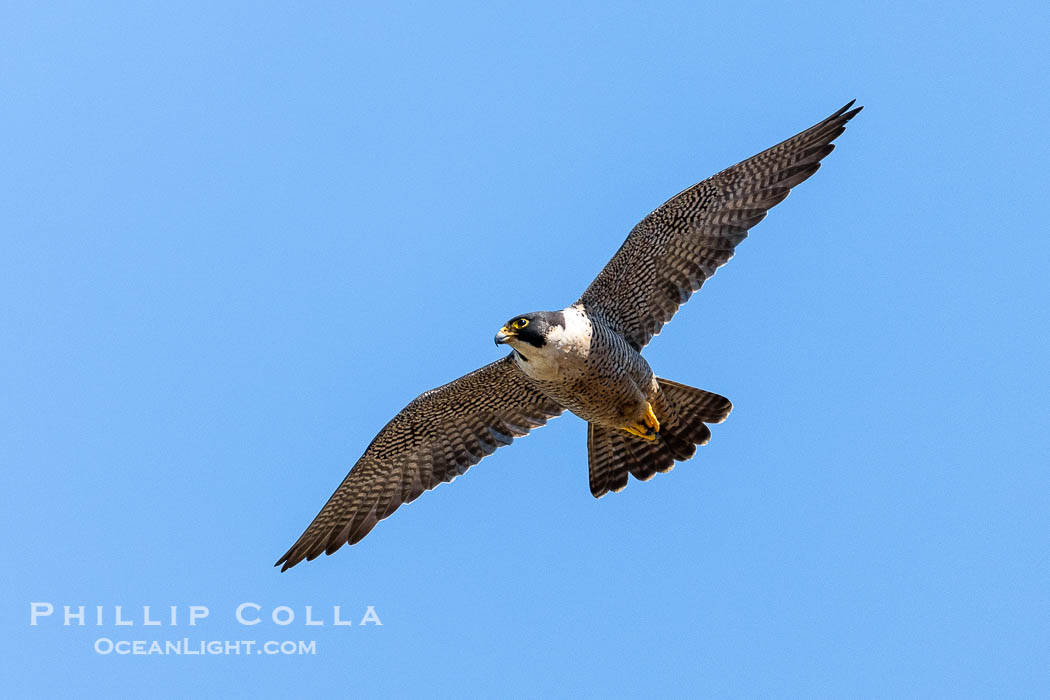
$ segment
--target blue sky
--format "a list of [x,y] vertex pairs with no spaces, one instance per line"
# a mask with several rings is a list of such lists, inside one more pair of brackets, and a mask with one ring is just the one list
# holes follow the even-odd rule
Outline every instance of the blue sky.
[[[0,11],[0,328],[0,484],[7,495],[0,668],[13,695],[36,696],[344,694],[611,696],[639,694],[767,695],[1045,695],[1050,689],[1050,473],[1048,469],[1047,98],[1046,4],[737,3],[683,4],[261,5],[13,4]],[[584,423],[564,416],[382,522],[361,544],[281,574],[270,566],[298,536],[380,427],[415,395],[499,357],[490,338],[511,314],[568,305],[595,275],[637,220],[677,191],[812,124],[854,97],[865,105],[819,173],[780,204],[645,353],[658,374],[730,396],[737,408],[692,462],[596,502],[588,493]],[[317,654],[188,657],[96,654],[96,641],[183,639],[315,641]],[[104,625],[62,626],[62,605],[106,606]],[[143,627],[142,606],[179,609],[180,626]],[[261,624],[240,626],[233,612],[244,601],[261,605]],[[30,626],[30,603],[51,602],[57,613]],[[283,604],[297,615],[291,626],[274,625],[268,614]],[[185,624],[190,605],[208,606],[210,616],[194,628]],[[371,604],[384,625],[356,624]],[[355,625],[331,625],[335,604]],[[138,623],[113,625],[113,605]],[[327,624],[303,625],[306,605]]]

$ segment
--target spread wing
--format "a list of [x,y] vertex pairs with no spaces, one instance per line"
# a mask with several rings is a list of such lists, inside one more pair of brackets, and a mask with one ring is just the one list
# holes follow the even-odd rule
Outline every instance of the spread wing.
[[276,563],[284,571],[305,559],[312,560],[323,552],[330,555],[345,543],[356,544],[382,519],[392,514],[401,504],[410,502],[426,491],[459,475],[497,449],[561,413],[564,409],[533,386],[509,356],[417,397],[381,430],[362,456],[295,544]]
[[769,209],[784,199],[792,188],[817,171],[821,160],[834,149],[833,140],[843,133],[846,123],[861,110],[850,102],[825,120],[783,142],[677,194],[637,224],[619,250],[578,300],[591,312],[598,312],[605,321],[619,330],[637,350],[643,348],[695,291],[733,256],[734,249],[747,235],[749,229],[763,219]]

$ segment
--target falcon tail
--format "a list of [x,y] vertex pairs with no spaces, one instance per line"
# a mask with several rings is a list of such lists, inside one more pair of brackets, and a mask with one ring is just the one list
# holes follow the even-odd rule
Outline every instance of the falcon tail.
[[732,408],[731,402],[723,396],[657,377],[662,392],[653,408],[661,425],[656,440],[646,440],[621,431],[588,424],[589,477],[591,494],[598,498],[611,491],[618,492],[628,484],[628,473],[645,482],[658,473],[670,471],[676,462],[689,459],[695,454],[697,445],[705,445],[712,435],[706,423],[719,423],[725,420]]

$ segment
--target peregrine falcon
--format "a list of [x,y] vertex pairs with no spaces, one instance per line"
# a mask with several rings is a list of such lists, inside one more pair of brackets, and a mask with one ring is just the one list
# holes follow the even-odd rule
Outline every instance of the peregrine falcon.
[[512,350],[505,357],[414,399],[381,430],[303,534],[276,563],[282,570],[361,540],[380,521],[438,484],[451,481],[489,454],[567,410],[586,420],[590,490],[595,498],[624,489],[630,474],[643,482],[691,457],[712,435],[707,425],[724,421],[733,405],[720,395],[656,376],[640,352],[691,295],[727,261],[755,224],[794,187],[815,173],[849,120],[861,110],[852,101],[818,124],[677,194],[638,223],[615,254],[578,300],[562,310],[529,313],[513,317],[496,333],[495,342]]

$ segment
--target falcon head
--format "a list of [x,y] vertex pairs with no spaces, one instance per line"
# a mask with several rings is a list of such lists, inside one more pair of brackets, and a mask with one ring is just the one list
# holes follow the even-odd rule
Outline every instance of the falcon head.
[[535,312],[514,317],[503,326],[495,336],[496,345],[508,344],[516,350],[522,347],[529,346],[540,349],[546,345],[550,334],[554,329],[564,329],[565,324],[563,311],[555,312]]

